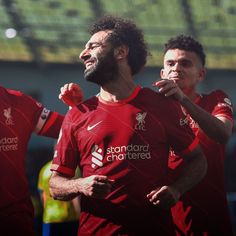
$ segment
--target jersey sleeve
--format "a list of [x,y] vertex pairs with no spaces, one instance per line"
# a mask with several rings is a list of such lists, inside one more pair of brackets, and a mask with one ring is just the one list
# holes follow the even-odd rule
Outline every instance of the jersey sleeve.
[[40,115],[37,123],[35,128],[35,132],[39,135],[55,138],[58,138],[60,130],[64,118],[65,117],[56,112],[52,112],[45,108],[42,111],[41,115]]
[[54,155],[51,170],[56,171],[63,175],[65,175],[69,177],[73,177],[75,174],[76,169],[78,165],[78,161],[79,155],[77,149],[77,145],[76,140],[74,136],[74,127],[73,123],[71,119],[70,111],[69,111],[66,116],[64,120],[61,128],[59,137],[56,146],[55,144],[55,148]]
[[21,99],[19,99],[19,105],[20,107],[24,107],[24,115],[26,119],[27,119],[29,124],[31,124],[32,129],[36,134],[40,135],[54,138],[58,138],[58,137],[60,130],[61,125],[63,121],[64,117],[56,112],[53,112],[49,110],[40,103],[31,97],[22,93],[18,91],[15,91],[15,95],[21,97]]
[[171,148],[175,153],[179,155],[183,155],[187,154],[193,150],[195,149],[199,142],[198,138],[195,136],[192,130],[189,125],[188,120],[188,118],[178,102],[173,102],[169,104],[168,109],[168,115],[166,115],[163,123],[164,123],[166,130],[168,138],[168,141],[171,147]]
[[220,90],[216,90],[210,95],[214,97],[215,102],[215,106],[212,112],[212,115],[220,117],[224,117],[232,121],[233,123],[233,107],[231,102],[229,98],[224,92]]

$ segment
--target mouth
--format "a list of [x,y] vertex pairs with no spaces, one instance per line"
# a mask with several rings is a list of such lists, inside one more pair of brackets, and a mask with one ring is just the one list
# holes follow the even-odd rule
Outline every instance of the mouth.
[[168,77],[168,79],[174,80],[178,80],[182,79],[182,76],[178,73],[171,73]]
[[95,62],[95,60],[93,59],[91,59],[84,62],[84,64],[86,69],[89,69]]

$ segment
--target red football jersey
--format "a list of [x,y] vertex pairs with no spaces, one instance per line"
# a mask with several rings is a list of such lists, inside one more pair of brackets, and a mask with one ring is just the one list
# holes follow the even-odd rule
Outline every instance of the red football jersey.
[[62,126],[60,137],[56,146],[52,169],[68,176],[73,176],[77,165],[80,167],[83,177],[100,174],[115,180],[112,190],[105,199],[99,200],[82,195],[81,205],[82,211],[80,220],[79,235],[160,235],[173,235],[170,212],[153,205],[149,202],[146,196],[150,191],[159,186],[167,185],[167,172],[169,147],[173,148],[178,153],[187,152],[196,147],[198,141],[189,127],[186,123],[186,118],[179,105],[174,99],[167,98],[149,89],[137,87],[135,91],[129,98],[116,103],[102,101],[94,97],[68,112]]
[[[233,235],[232,232],[228,210],[226,194],[224,183],[224,165],[225,145],[217,143],[206,136],[199,128],[198,124],[188,115],[190,125],[198,138],[202,147],[208,163],[208,170],[206,175],[202,181],[195,187],[184,195],[178,203],[172,208],[172,212],[175,223],[179,232],[181,232],[185,235]],[[232,105],[227,95],[221,91],[218,90],[206,95],[199,96],[194,102],[214,116],[218,116],[225,117],[233,122],[233,110]],[[171,152],[169,161],[169,165],[171,170],[170,173],[172,181],[180,174],[185,166],[184,161],[177,155]]]
[[[58,137],[59,132],[63,117],[54,112],[51,112],[30,97],[25,95],[18,91],[10,90],[0,87],[0,131],[1,129],[0,136],[0,219],[1,231],[3,226],[14,226],[7,230],[10,236],[10,229],[15,230],[16,234],[14,235],[20,235],[17,226],[24,223],[27,225],[27,220],[24,222],[25,215],[21,213],[26,211],[26,215],[31,215],[33,221],[33,211],[29,193],[28,184],[25,171],[25,157],[29,140],[31,136],[32,132],[47,136]],[[21,217],[17,217],[18,213]]]

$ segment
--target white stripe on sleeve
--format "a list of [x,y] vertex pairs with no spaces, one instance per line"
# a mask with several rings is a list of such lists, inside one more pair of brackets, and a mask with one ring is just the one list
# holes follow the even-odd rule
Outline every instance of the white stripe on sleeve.
[[46,109],[48,108],[43,108],[43,109],[39,118],[36,126],[34,130],[35,133],[39,133],[42,128],[47,120],[48,117],[50,113],[50,110]]

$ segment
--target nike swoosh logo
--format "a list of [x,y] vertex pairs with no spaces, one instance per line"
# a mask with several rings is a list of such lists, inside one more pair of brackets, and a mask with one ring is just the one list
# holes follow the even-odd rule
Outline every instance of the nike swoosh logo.
[[91,126],[89,125],[87,128],[88,131],[92,130],[94,128],[102,122],[103,121],[99,121],[99,122]]

